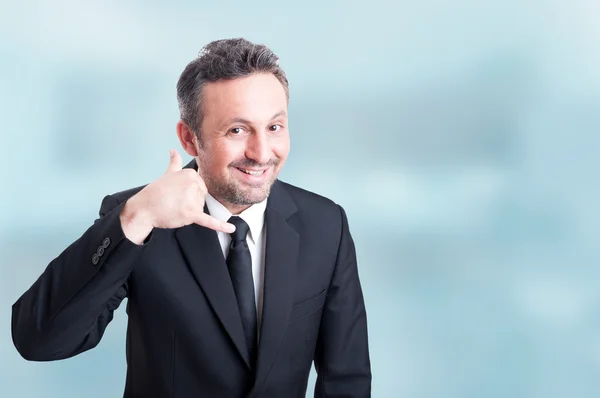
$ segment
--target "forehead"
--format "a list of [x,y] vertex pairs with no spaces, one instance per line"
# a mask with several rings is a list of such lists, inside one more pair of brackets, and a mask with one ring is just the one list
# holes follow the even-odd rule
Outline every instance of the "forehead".
[[287,98],[284,87],[273,74],[253,74],[246,77],[207,83],[203,91],[203,99],[204,121],[208,124],[215,124],[230,118],[238,117],[255,122],[261,122],[269,119],[276,113],[282,110],[287,111]]

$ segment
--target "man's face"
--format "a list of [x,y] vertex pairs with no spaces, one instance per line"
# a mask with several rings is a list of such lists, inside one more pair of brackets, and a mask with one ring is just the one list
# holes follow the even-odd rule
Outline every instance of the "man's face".
[[269,195],[270,189],[287,159],[290,145],[287,112],[287,99],[283,86],[273,74],[255,74],[245,77],[208,83],[203,90],[203,108],[204,116],[201,127],[202,144],[198,146],[198,161],[200,175],[204,180],[210,194],[227,206],[239,210],[264,200]]

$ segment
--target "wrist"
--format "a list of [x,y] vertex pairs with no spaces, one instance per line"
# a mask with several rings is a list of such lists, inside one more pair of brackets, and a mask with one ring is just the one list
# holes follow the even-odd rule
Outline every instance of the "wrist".
[[141,245],[151,232],[153,228],[153,225],[149,216],[143,207],[139,205],[137,195],[135,195],[128,199],[122,209],[120,215],[121,226],[125,236],[132,242],[138,245]]

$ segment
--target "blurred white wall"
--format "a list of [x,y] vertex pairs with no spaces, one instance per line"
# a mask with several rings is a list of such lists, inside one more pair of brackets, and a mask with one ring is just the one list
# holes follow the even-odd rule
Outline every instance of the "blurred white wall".
[[10,334],[11,306],[57,254],[80,235],[95,218],[103,195],[152,181],[167,167],[169,147],[179,148],[174,129],[178,117],[174,86],[185,65],[212,39],[241,36],[269,45],[280,57],[290,79],[292,151],[281,179],[331,197],[346,208],[356,243],[368,309],[374,378],[373,397],[472,398],[529,397],[533,398],[588,397],[597,395],[600,352],[599,238],[600,217],[598,173],[600,169],[600,4],[596,1],[367,1],[218,3],[116,2],[61,0],[0,3],[0,170],[3,189],[0,198],[0,385],[1,397],[120,397],[125,381],[125,313],[122,305],[98,348],[71,359],[53,363],[33,363],[22,360],[12,345]]

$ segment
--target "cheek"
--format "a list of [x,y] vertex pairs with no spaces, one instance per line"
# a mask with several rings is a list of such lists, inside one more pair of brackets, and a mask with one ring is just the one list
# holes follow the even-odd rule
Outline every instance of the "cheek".
[[224,146],[214,147],[211,155],[212,161],[212,168],[221,172],[227,169],[229,165],[233,162],[238,161],[244,157],[243,153],[243,148],[238,148],[231,146]]
[[287,158],[289,152],[290,146],[289,136],[286,135],[286,136],[274,141],[272,144],[272,150],[273,152],[279,159],[284,160]]

